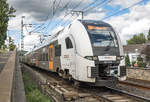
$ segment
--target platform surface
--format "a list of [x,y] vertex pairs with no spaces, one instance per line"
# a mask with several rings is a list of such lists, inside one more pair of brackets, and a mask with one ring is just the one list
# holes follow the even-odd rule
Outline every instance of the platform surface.
[[[14,70],[15,66],[16,52],[15,50],[10,56],[7,62],[7,58],[3,58],[6,56],[2,55],[1,56],[1,61],[0,59],[1,65],[1,66],[4,66],[4,67],[2,71],[1,69],[0,76],[0,102],[11,102],[11,96],[13,81]],[[5,61],[7,63],[4,63]],[[5,64],[5,66],[3,65],[4,64]]]
[[11,52],[7,52],[7,53],[0,54],[0,72],[1,72],[8,61],[9,55],[10,57]]

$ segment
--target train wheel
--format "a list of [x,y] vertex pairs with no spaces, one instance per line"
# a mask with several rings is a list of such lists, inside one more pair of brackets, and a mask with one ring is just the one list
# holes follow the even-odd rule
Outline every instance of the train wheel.
[[72,77],[70,75],[68,79],[71,81],[72,79]]
[[61,78],[63,76],[62,73],[59,72],[58,74]]
[[78,89],[80,85],[80,82],[75,80],[74,81],[74,87]]
[[59,76],[63,77],[64,75],[64,71],[63,70],[59,70],[58,72]]

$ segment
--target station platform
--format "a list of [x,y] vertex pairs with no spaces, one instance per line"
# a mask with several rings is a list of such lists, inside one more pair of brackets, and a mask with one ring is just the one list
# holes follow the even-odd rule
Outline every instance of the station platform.
[[15,49],[13,52],[1,55],[0,58],[1,71],[0,74],[0,102],[25,102],[26,99],[25,98],[24,85],[23,85],[21,69],[20,68],[19,61],[17,56],[17,52]]

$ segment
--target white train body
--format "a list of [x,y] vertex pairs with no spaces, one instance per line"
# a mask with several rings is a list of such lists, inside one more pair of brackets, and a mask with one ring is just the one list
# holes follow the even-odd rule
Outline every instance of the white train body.
[[[126,74],[124,57],[123,48],[119,37],[115,32],[112,27],[108,24],[100,21],[84,20],[79,20],[75,21],[64,29],[59,32],[54,36],[52,36],[50,41],[46,44],[45,44],[31,52],[26,55],[28,60],[32,55],[34,60],[36,59],[33,64],[34,65],[44,69],[59,73],[60,76],[71,78],[80,82],[85,82],[91,84],[91,85],[100,86],[112,85],[117,83],[118,79],[123,80],[127,79],[126,78]],[[47,60],[42,61],[38,58],[41,54],[39,53],[47,53]],[[25,60],[27,64],[29,61]]]

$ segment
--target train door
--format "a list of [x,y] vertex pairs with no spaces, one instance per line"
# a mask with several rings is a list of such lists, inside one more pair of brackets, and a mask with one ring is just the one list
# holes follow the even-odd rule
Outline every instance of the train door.
[[49,68],[52,72],[53,68],[53,45],[50,45],[49,48]]
[[65,68],[69,70],[69,74],[71,74],[73,78],[77,79],[76,78],[76,74],[75,63],[75,48],[73,39],[70,35],[69,37],[66,37],[65,40],[66,50],[65,48],[64,54],[65,66],[66,64]]

